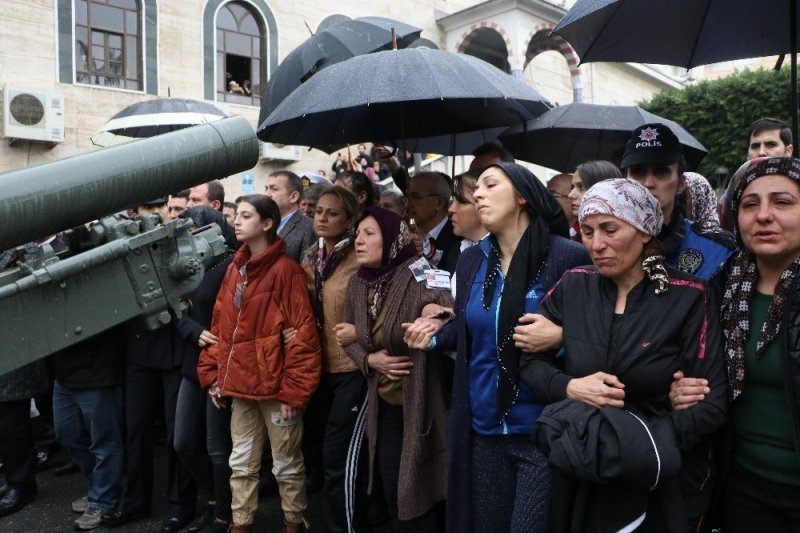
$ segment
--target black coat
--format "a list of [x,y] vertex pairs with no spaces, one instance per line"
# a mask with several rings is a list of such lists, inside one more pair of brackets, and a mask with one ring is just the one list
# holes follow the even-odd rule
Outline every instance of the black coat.
[[454,234],[452,224],[449,219],[443,227],[435,241],[436,250],[442,250],[443,254],[438,264],[438,268],[450,272],[451,274],[455,273],[456,267],[461,250],[461,239]]
[[182,375],[200,386],[197,374],[197,364],[201,349],[197,343],[200,334],[205,330],[210,330],[211,319],[218,292],[233,255],[229,254],[224,260],[205,272],[204,276],[199,286],[186,297],[189,302],[189,308],[180,319],[174,322],[173,349],[176,356],[181,362]]
[[[520,375],[542,402],[554,402],[566,399],[566,384],[574,377],[582,377],[601,371],[616,375],[625,385],[625,404],[651,422],[660,418],[668,418],[674,428],[677,443],[687,458],[691,469],[695,469],[694,452],[724,423],[727,411],[727,395],[720,329],[713,294],[699,279],[668,267],[670,281],[668,293],[657,295],[651,282],[646,277],[629,293],[624,314],[613,346],[610,341],[617,289],[613,281],[600,275],[591,267],[567,272],[551,294],[543,301],[540,312],[564,328],[564,351],[563,370],[554,365],[554,353],[524,355]],[[686,528],[686,522],[674,521],[659,523],[664,517],[685,517],[693,514],[675,495],[684,479],[664,480],[658,491],[669,492],[669,506],[678,505],[683,508],[663,508],[667,501],[651,492],[646,525],[647,530]],[[680,368],[688,376],[707,378],[711,392],[703,401],[686,410],[672,411],[668,395],[673,373]],[[568,500],[561,498],[554,501],[553,517],[576,515]],[[707,482],[711,465],[705,460],[703,476],[698,473],[697,484]],[[585,526],[573,523],[571,527],[575,530]]]
[[125,325],[112,328],[74,345],[64,349],[52,355],[52,359],[55,379],[64,387],[74,389],[87,389],[117,386],[122,383],[125,348]]

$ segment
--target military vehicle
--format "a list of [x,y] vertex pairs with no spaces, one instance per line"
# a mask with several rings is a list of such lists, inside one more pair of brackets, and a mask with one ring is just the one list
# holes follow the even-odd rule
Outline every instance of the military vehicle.
[[[183,304],[180,298],[197,287],[206,269],[225,256],[225,243],[216,224],[190,232],[191,221],[180,219],[162,222],[148,215],[135,220],[110,215],[186,188],[252,168],[258,160],[258,142],[252,127],[243,117],[233,117],[190,128],[0,175],[0,249],[15,259],[0,274],[0,371],[1,375],[140,315],[154,328],[180,316]],[[64,230],[69,249],[57,255],[50,245],[35,245],[35,241]]]

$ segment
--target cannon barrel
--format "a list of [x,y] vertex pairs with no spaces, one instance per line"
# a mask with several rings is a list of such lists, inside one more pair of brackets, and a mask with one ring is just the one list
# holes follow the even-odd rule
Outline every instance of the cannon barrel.
[[0,249],[4,250],[57,232],[186,188],[252,168],[258,161],[258,143],[254,130],[244,117],[232,117],[155,137],[2,174],[0,180]]

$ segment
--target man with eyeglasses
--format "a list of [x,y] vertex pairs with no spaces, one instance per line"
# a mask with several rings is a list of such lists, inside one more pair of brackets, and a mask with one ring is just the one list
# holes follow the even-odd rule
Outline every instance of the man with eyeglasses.
[[454,235],[452,225],[447,214],[451,193],[450,177],[445,174],[437,172],[423,172],[415,175],[408,182],[406,198],[407,206],[407,215],[414,220],[422,238],[423,254],[432,266],[453,273],[460,253],[460,240]]
[[572,174],[561,173],[554,176],[547,183],[547,189],[555,198],[559,203],[564,211],[570,225],[571,233],[576,221],[576,217],[572,215],[571,205],[571,201],[568,196],[571,188]]

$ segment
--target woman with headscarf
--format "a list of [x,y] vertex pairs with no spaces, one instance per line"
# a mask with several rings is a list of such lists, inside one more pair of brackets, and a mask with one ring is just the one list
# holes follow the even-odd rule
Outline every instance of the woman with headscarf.
[[191,533],[198,531],[223,532],[229,528],[231,495],[229,482],[230,472],[228,461],[231,449],[230,428],[230,407],[219,409],[214,407],[205,391],[200,386],[197,375],[197,365],[201,349],[216,342],[216,337],[210,332],[212,312],[218,291],[226,271],[238,246],[233,228],[227,224],[225,217],[221,212],[206,206],[196,206],[184,211],[178,218],[190,220],[193,228],[200,228],[215,223],[219,226],[228,248],[228,253],[223,260],[206,271],[200,285],[185,298],[189,307],[181,318],[173,323],[177,334],[173,336],[173,350],[182,357],[182,381],[179,389],[175,417],[174,447],[178,456],[192,476],[203,505],[202,514],[186,529]]
[[[710,291],[702,281],[666,265],[656,237],[664,221],[658,201],[639,183],[625,178],[596,183],[583,197],[579,217],[584,246],[591,255],[594,266],[569,270],[543,301],[539,312],[564,328],[563,359],[555,365],[555,352],[524,355],[520,374],[542,402],[553,403],[568,399],[599,408],[623,408],[652,427],[664,423],[668,438],[681,451],[690,450],[720,427],[725,419],[726,409],[723,360],[720,333]],[[647,531],[686,531],[691,518],[698,519],[684,502],[679,474],[658,478],[650,489],[626,490],[626,504],[609,505],[609,494],[620,494],[623,480],[612,478],[606,486],[560,472],[555,480],[552,519],[554,531],[584,531],[607,528],[630,531],[639,526]],[[674,369],[685,368],[712,383],[712,394],[687,411],[673,411],[668,395]]]
[[417,281],[410,267],[418,259],[411,233],[399,215],[379,207],[367,207],[358,223],[355,245],[356,260],[360,266],[348,285],[346,295],[345,322],[354,325],[356,340],[346,346],[345,350],[368,379],[366,433],[369,441],[370,493],[376,480],[382,483],[385,500],[395,531],[423,531],[436,532],[440,530],[433,506],[445,498],[446,449],[445,442],[445,396],[443,388],[443,360],[409,348],[404,344],[402,324],[452,305],[448,284],[440,289],[427,288],[425,279]]
[[523,314],[537,309],[544,295],[566,270],[590,261],[579,244],[567,240],[568,222],[561,206],[540,181],[526,168],[513,163],[498,163],[488,166],[480,175],[473,196],[478,215],[488,233],[476,246],[463,250],[457,270],[455,317],[434,337],[435,327],[423,320],[408,326],[407,341],[415,347],[438,346],[445,350],[457,349],[449,429],[449,451],[447,529],[454,532],[519,532],[548,531],[548,513],[550,502],[550,469],[546,459],[528,438],[532,427],[543,407],[530,388],[520,381],[519,364],[522,354],[513,341],[514,330]]
[[[729,437],[722,463],[728,479],[724,486],[723,520],[725,532],[765,531],[784,532],[800,530],[800,388],[799,353],[800,341],[800,236],[800,161],[786,157],[755,160],[748,165],[732,190],[726,206],[741,250],[732,258],[722,306],[722,317],[731,415]],[[677,409],[692,408],[696,401],[714,392],[713,384],[700,384],[695,391],[673,399]]]
[[685,193],[686,215],[690,219],[697,225],[704,228],[719,228],[720,224],[716,194],[707,179],[703,176],[694,172],[683,172],[686,185]]

